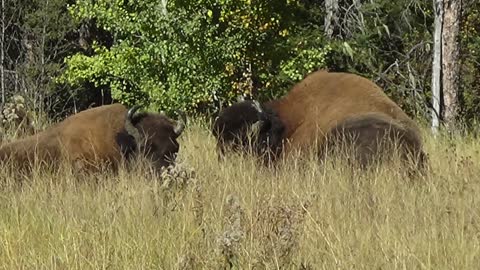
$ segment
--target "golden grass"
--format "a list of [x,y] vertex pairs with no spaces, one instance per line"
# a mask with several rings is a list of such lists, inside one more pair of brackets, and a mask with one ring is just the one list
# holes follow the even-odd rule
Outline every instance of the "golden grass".
[[234,156],[223,162],[218,162],[213,138],[201,124],[194,124],[186,130],[181,140],[180,167],[194,169],[195,173],[174,172],[164,176],[164,182],[145,172],[146,167],[140,165],[131,172],[122,171],[117,175],[75,177],[69,168],[54,172],[35,171],[33,176],[19,179],[4,170],[0,175],[0,269],[478,269],[480,262],[480,144],[478,140],[466,137],[425,139],[433,172],[425,177],[409,182],[396,167],[383,168],[364,174],[328,163],[323,165],[313,161],[302,163],[292,159],[275,171],[256,165],[252,159]]

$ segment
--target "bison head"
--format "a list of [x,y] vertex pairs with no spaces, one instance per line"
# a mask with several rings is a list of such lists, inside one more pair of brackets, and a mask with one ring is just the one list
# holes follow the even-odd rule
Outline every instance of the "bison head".
[[213,124],[213,134],[217,140],[217,144],[220,154],[224,154],[227,148],[234,150],[248,151],[263,157],[268,161],[275,159],[281,151],[284,127],[282,122],[274,111],[261,105],[256,101],[241,101],[221,111],[218,117]]
[[153,162],[155,168],[158,170],[173,163],[179,150],[179,146],[177,139],[184,129],[184,125],[183,121],[176,121],[172,120],[163,114],[147,113],[136,113],[140,106],[134,106],[126,113],[124,130],[118,134],[116,139],[124,156],[128,157],[135,152],[142,153]]

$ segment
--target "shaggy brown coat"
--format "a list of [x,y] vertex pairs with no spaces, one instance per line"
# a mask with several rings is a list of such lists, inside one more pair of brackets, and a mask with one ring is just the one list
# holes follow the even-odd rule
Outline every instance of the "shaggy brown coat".
[[[301,152],[309,150],[313,147],[322,147],[330,136],[338,138],[339,135],[352,135],[358,139],[351,143],[360,148],[360,162],[364,163],[368,155],[376,154],[381,150],[379,146],[375,144],[377,140],[392,140],[397,137],[401,141],[402,149],[423,159],[422,140],[419,128],[413,120],[374,83],[367,79],[354,74],[317,71],[309,75],[294,86],[288,94],[281,98],[261,104],[254,101],[243,101],[223,110],[215,122],[213,133],[217,137],[220,149],[224,150],[224,146],[228,144],[238,144],[238,140],[245,138],[245,125],[257,126],[259,141],[254,146],[273,149],[274,159],[280,154],[288,155],[294,152]],[[256,153],[266,153],[265,149],[257,149]],[[281,146],[275,145],[277,141],[281,141]],[[231,138],[241,138],[236,141]]]
[[37,134],[3,145],[0,149],[0,162],[10,161],[17,166],[24,167],[40,162],[46,165],[55,165],[64,160],[71,163],[80,169],[90,169],[102,164],[108,164],[116,167],[123,158],[128,158],[133,153],[141,151],[150,156],[157,167],[162,167],[168,164],[171,157],[178,152],[178,144],[176,140],[183,127],[179,129],[176,122],[160,114],[140,113],[135,115],[133,110],[130,121],[132,125],[129,129],[127,108],[120,104],[113,104],[86,110],[67,118],[63,121]]
[[303,149],[311,147],[314,142],[321,144],[330,130],[344,121],[352,117],[357,117],[369,113],[373,113],[387,121],[395,123],[400,127],[413,133],[421,140],[420,131],[415,122],[394,102],[385,94],[381,88],[371,81],[361,76],[345,73],[336,73],[324,71],[318,71],[309,75],[303,80],[294,86],[288,94],[280,99],[268,102],[264,105],[273,109],[279,116],[285,126],[284,138],[289,142],[285,149],[286,153],[295,149]]

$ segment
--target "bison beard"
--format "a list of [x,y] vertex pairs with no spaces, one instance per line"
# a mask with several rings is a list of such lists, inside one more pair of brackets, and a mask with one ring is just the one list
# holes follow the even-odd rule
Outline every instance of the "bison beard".
[[[295,85],[287,95],[279,99],[270,101],[260,105],[255,101],[242,101],[222,110],[213,125],[213,134],[217,140],[217,146],[221,155],[228,149],[245,149],[247,133],[254,130],[253,142],[249,143],[253,153],[262,155],[269,152],[268,160],[274,160],[281,156],[287,156],[295,152],[304,153],[316,148],[319,154],[334,153],[323,151],[328,148],[341,145],[355,148],[355,153],[352,158],[354,162],[364,168],[383,158],[385,153],[390,153],[391,146],[396,146],[405,161],[413,162],[420,168],[424,167],[426,159],[419,130],[415,122],[408,117],[377,85],[365,78],[353,74],[318,71],[309,75],[303,80]],[[257,126],[261,128],[251,128]]]
[[179,149],[177,138],[182,132],[184,127],[183,123],[174,121],[162,114],[150,113],[135,113],[140,108],[136,106],[128,110],[121,104],[113,104],[86,110],[67,118],[63,121],[42,132],[4,145],[0,149],[0,162],[9,163],[18,168],[31,169],[32,165],[50,166],[54,167],[64,160],[79,168],[88,171],[98,169],[100,165],[107,165],[115,170],[123,160],[127,160],[138,154],[144,154],[152,163],[157,171],[173,162]]

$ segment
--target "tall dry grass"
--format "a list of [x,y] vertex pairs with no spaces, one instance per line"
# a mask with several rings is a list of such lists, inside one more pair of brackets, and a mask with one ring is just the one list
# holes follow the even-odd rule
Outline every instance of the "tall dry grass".
[[478,140],[470,137],[438,138],[425,137],[433,172],[413,181],[406,179],[398,167],[382,167],[365,174],[331,163],[321,165],[313,160],[304,163],[291,158],[276,171],[257,165],[253,159],[234,155],[225,161],[218,161],[213,138],[202,124],[192,124],[182,136],[179,169],[172,169],[160,179],[148,173],[148,169],[141,162],[130,172],[123,170],[117,175],[76,176],[68,166],[56,172],[47,172],[37,169],[32,176],[19,177],[4,170],[0,173],[0,269],[478,269],[480,262],[480,146]]

